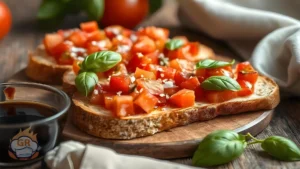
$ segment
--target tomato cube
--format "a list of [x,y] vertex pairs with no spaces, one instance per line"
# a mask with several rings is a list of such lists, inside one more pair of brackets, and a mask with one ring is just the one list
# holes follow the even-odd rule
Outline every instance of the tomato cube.
[[182,88],[193,90],[196,90],[194,89],[199,88],[200,84],[200,83],[197,77],[193,77],[191,78],[190,78],[187,80],[181,83],[180,86]]
[[123,117],[136,114],[135,113],[134,110],[133,97],[129,95],[124,96],[124,95],[120,96],[114,96],[113,98],[113,102],[112,107],[113,105],[114,112],[117,117]]
[[165,79],[169,79],[173,80],[175,76],[176,70],[170,67],[160,66],[159,65],[157,70],[158,70],[157,78]]
[[185,89],[183,89],[179,91],[171,96],[169,100],[172,104],[177,106],[178,107],[182,108],[189,107],[193,106],[195,103],[195,94],[193,90]]
[[205,98],[208,102],[213,103],[217,103],[227,101],[231,99],[236,98],[238,96],[238,92],[236,91],[224,90],[226,91],[205,91]]
[[129,93],[130,89],[130,86],[129,86],[131,82],[130,77],[125,75],[113,75],[112,77],[111,75],[110,82],[110,89],[115,92],[121,92],[127,94],[125,93]]
[[155,95],[159,95],[164,93],[164,89],[163,84],[155,80],[139,79],[136,80],[137,85],[137,89],[138,91],[145,90],[147,91],[151,94]]
[[99,29],[98,26],[97,22],[95,21],[91,21],[89,22],[85,22],[80,24],[80,27],[82,31],[87,32],[91,32],[95,31]]
[[110,93],[104,93],[103,95],[104,101],[104,105],[106,109],[112,109],[113,107],[113,102],[114,104],[113,99],[115,95],[114,95]]
[[241,90],[238,91],[238,96],[246,96],[251,95],[254,91],[254,85],[250,84],[252,83],[244,80],[237,80],[237,81],[240,85],[241,86]]
[[54,55],[56,54],[55,50],[53,50],[54,48],[60,44],[62,44],[64,42],[64,38],[60,34],[54,33],[52,34],[46,34],[43,43],[44,41],[44,45],[46,50],[50,55]]
[[148,71],[138,68],[137,67],[134,76],[135,74],[135,78],[144,78],[154,80],[156,79],[156,77],[154,73],[149,71]]
[[69,40],[73,42],[75,46],[80,47],[84,47],[87,41],[88,40],[87,35],[85,32],[77,31],[74,32],[70,35]]
[[106,37],[104,32],[99,30],[98,30],[91,32],[87,34],[87,37],[89,41],[99,41],[105,39]]
[[189,79],[192,75],[193,74],[185,72],[177,71],[176,72],[174,78],[175,84],[178,86],[180,86],[182,82],[183,82]]
[[150,113],[155,107],[159,100],[158,99],[158,98],[146,91],[143,91],[137,98],[134,102],[134,104],[135,104],[142,108],[146,113]]
[[141,36],[143,37],[139,37],[139,39],[133,44],[131,52],[134,54],[139,53],[146,54],[151,53],[155,51],[156,51],[156,46],[154,41],[148,37],[146,36]]

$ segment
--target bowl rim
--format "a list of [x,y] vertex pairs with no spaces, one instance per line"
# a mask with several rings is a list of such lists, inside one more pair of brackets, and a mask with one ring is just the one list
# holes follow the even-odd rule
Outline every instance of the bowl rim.
[[0,88],[1,86],[8,87],[29,87],[33,88],[42,89],[56,93],[63,97],[64,101],[65,99],[65,104],[62,109],[55,114],[51,116],[34,121],[15,124],[1,124],[0,122],[0,129],[7,128],[22,128],[30,126],[31,127],[42,124],[48,123],[54,120],[55,120],[66,113],[69,109],[71,105],[71,103],[70,99],[66,93],[61,90],[49,85],[39,83],[27,82],[8,82],[6,83],[0,83]]

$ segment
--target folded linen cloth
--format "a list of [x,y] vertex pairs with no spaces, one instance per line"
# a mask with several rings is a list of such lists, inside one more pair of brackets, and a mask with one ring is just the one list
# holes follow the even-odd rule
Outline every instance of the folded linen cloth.
[[299,96],[300,94],[300,11],[300,1],[294,0],[178,0],[179,4],[179,10],[178,14],[180,22],[184,26],[194,30],[204,32],[215,38],[227,41],[229,45],[241,55],[245,60],[249,59],[253,66],[262,74],[273,78],[283,90]]
[[53,150],[47,153],[45,160],[49,168],[54,169],[195,169],[197,168],[178,164],[139,156],[123,155],[115,153],[114,151],[109,149],[97,146],[86,144],[88,145],[84,145],[78,142],[72,141],[62,143]]

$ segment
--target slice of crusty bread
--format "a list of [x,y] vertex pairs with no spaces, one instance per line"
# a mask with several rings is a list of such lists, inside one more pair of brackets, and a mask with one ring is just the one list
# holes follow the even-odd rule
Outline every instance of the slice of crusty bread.
[[26,69],[26,75],[31,79],[38,82],[50,84],[61,84],[63,75],[66,71],[72,69],[72,66],[68,65],[58,65],[53,57],[52,57],[47,54],[43,45],[39,45],[35,52],[29,52],[29,61],[28,65]]
[[211,104],[198,102],[192,107],[186,108],[169,108],[163,111],[161,110],[156,110],[148,114],[143,114],[121,118],[122,119],[113,117],[110,111],[99,106],[90,104],[87,98],[77,93],[74,94],[72,98],[73,103],[72,110],[72,120],[73,124],[83,131],[94,136],[111,139],[131,139],[139,137],[147,136],[176,127],[186,125],[195,122],[208,120],[214,118],[219,115],[234,114],[251,111],[256,111],[261,110],[272,109],[277,106],[280,100],[279,95],[279,89],[276,83],[267,77],[259,76],[257,83],[255,85],[255,93],[249,96],[236,98],[222,103]]

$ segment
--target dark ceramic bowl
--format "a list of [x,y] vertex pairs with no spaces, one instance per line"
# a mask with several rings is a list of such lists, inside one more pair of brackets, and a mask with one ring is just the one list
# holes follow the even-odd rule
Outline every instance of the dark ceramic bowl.
[[[0,84],[0,104],[5,104],[8,102],[34,102],[40,105],[45,105],[55,109],[54,113],[45,115],[33,112],[33,116],[38,118],[28,120],[24,112],[28,111],[24,109],[15,109],[12,115],[0,108],[0,167],[12,167],[28,165],[42,159],[47,152],[55,147],[60,139],[60,136],[65,123],[67,112],[70,106],[70,100],[66,94],[62,91],[50,86],[42,84],[22,82],[18,82],[14,83],[4,83]],[[9,98],[3,91],[8,88],[15,89],[14,98]],[[12,117],[18,117],[18,123],[15,122],[11,123],[5,119]]]

